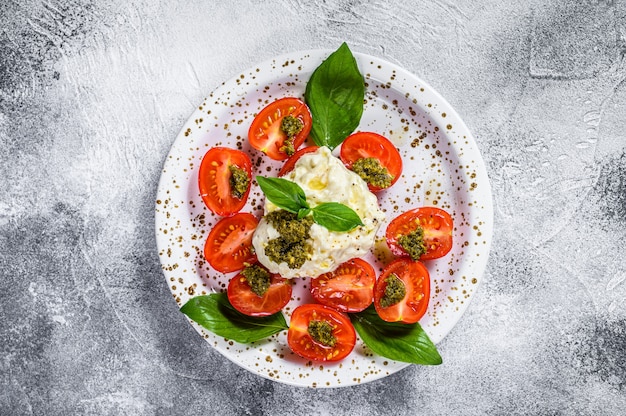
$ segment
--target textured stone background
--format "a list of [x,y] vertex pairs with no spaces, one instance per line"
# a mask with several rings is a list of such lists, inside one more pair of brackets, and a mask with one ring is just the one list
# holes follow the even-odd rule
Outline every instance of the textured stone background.
[[[362,1],[188,1],[2,0],[0,10],[0,415],[109,415],[312,414],[617,415],[626,407],[626,1],[519,1],[514,0]],[[439,346],[446,363],[436,368],[411,367],[382,380],[351,388],[318,390],[291,387],[262,379],[236,366],[209,347],[178,312],[160,269],[154,237],[154,198],[163,161],[183,122],[212,89],[239,71],[283,52],[315,48],[335,48],[344,40],[355,50],[394,62],[426,80],[458,110],[474,134],[486,162],[494,194],[495,232],[486,278],[463,319]]]

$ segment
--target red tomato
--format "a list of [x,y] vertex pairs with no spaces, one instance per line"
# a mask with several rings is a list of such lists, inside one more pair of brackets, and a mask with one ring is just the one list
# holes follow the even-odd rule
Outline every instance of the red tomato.
[[283,118],[290,115],[300,120],[303,124],[303,129],[295,135],[293,142],[294,149],[298,149],[307,137],[310,131],[312,124],[311,114],[306,104],[300,99],[293,97],[287,97],[275,101],[263,108],[254,119],[249,129],[248,135],[249,141],[252,147],[263,152],[273,159],[278,160],[282,160],[286,159],[290,156],[280,148],[284,146],[287,134],[281,130],[281,125]]
[[285,175],[293,170],[297,161],[299,160],[301,156],[307,153],[315,152],[320,146],[309,146],[298,150],[298,151],[287,160],[279,172],[277,176],[281,177]]
[[439,208],[433,207],[421,207],[406,212],[400,215],[390,222],[386,230],[386,240],[393,254],[400,256],[406,256],[407,252],[399,245],[398,240],[400,236],[405,235],[417,229],[418,225],[422,227],[424,231],[424,242],[426,247],[426,251],[418,260],[427,260],[439,258],[445,256],[450,250],[452,246],[452,239],[453,221],[450,215],[445,211]]
[[[374,302],[375,308],[381,319],[390,322],[415,323],[424,315],[428,307],[430,292],[430,282],[428,270],[421,262],[402,258],[394,261],[386,266],[377,281],[374,290]],[[386,279],[393,274],[398,277],[402,282],[406,290],[406,294],[398,303],[385,307],[381,306],[381,300],[385,294],[385,290],[388,284]]]
[[264,294],[260,296],[253,292],[244,275],[240,273],[230,280],[227,291],[228,298],[232,306],[240,312],[246,315],[259,317],[271,315],[279,311],[290,301],[292,290],[291,281],[283,278],[276,274],[272,274],[270,278],[270,286]]
[[205,258],[214,269],[220,272],[225,273],[237,271],[244,268],[244,263],[254,264],[257,260],[252,248],[252,240],[253,234],[259,221],[251,214],[247,213],[238,213],[230,217],[222,218],[211,230],[207,238],[204,249]]
[[252,179],[251,170],[252,164],[248,155],[241,151],[223,147],[214,147],[205,154],[200,165],[198,181],[200,194],[204,202],[209,209],[216,214],[222,216],[230,216],[242,209],[246,202],[250,189],[250,185],[240,198],[234,196],[231,192],[230,178],[233,177],[229,166],[235,166],[240,169],[243,169],[247,176],[250,184]]
[[[387,169],[388,173],[392,176],[391,186],[397,181],[401,174],[403,166],[401,157],[395,146],[386,138],[378,134],[371,132],[358,132],[351,135],[345,139],[341,147],[340,154],[341,159],[348,169],[352,169],[353,164],[359,159],[368,158],[374,158],[378,160],[383,167]],[[383,189],[387,189],[368,184],[369,189],[373,192],[377,192]]]
[[362,259],[354,258],[342,264],[334,271],[323,274],[318,277],[311,279],[311,295],[320,303],[338,310],[342,312],[360,312],[367,308],[373,301],[373,289],[376,279],[375,271],[371,265]]
[[[297,307],[292,314],[287,339],[289,346],[295,353],[304,358],[317,361],[337,361],[346,357],[354,348],[356,341],[356,332],[349,318],[344,314],[326,306],[314,304],[307,304]],[[333,345],[327,345],[314,339],[309,332],[309,326],[321,323],[328,323],[332,329]]]

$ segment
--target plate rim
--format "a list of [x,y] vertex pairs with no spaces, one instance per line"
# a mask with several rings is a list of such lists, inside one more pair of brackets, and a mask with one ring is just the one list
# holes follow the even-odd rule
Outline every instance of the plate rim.
[[[401,74],[407,79],[413,80],[427,90],[428,94],[446,109],[446,113],[460,126],[466,137],[472,143],[474,163],[473,168],[482,179],[481,186],[481,201],[488,200],[481,209],[484,224],[483,238],[486,242],[483,251],[485,255],[478,260],[474,268],[479,270],[476,274],[479,278],[469,299],[459,307],[460,312],[446,318],[446,322],[449,328],[437,343],[445,339],[460,320],[473,300],[484,279],[492,244],[494,220],[493,197],[487,170],[482,154],[472,133],[455,108],[435,89],[420,77],[397,64],[373,55],[352,51],[353,55],[359,65],[368,60],[383,65],[388,69],[392,69]],[[160,213],[161,205],[157,202],[164,197],[164,193],[167,187],[165,171],[170,164],[172,157],[177,151],[176,144],[180,141],[186,139],[184,133],[190,123],[201,110],[202,104],[199,104],[184,122],[170,146],[161,168],[155,199],[155,234],[159,264],[163,266],[160,252],[168,247],[166,239],[159,233]],[[315,58],[326,59],[333,50],[320,48],[287,52],[264,60],[240,71],[215,87],[200,103],[208,102],[213,95],[217,95],[221,90],[236,82],[240,74],[248,73],[256,68],[267,68],[283,60],[290,59]],[[281,378],[275,378],[247,366],[236,360],[233,354],[229,354],[214,345],[210,344],[213,349],[232,362],[252,373],[273,381],[300,387],[311,387],[311,384],[299,383]],[[327,386],[320,383],[314,387],[320,388],[331,387],[344,387],[366,383],[384,378],[401,370],[412,364],[395,362],[397,366],[391,372],[377,376],[373,376],[358,382]],[[203,335],[204,329],[190,319],[186,318],[200,335],[208,341]],[[264,79],[256,85],[271,82],[271,79]],[[161,266],[161,271],[167,282],[167,275]],[[359,68],[367,82],[368,77],[363,73],[363,69]],[[168,286],[168,291],[173,294],[172,289]],[[302,80],[305,86],[307,80]],[[181,307],[175,300],[177,307]]]

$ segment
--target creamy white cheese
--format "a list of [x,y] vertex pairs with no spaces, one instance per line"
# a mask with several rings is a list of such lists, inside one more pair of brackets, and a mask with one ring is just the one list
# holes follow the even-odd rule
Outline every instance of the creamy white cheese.
[[[296,163],[294,169],[284,177],[298,184],[304,190],[308,204],[312,207],[325,202],[339,202],[352,208],[359,216],[364,224],[348,232],[335,232],[315,223],[311,226],[309,241],[312,247],[311,257],[298,269],[290,269],[286,262],[275,263],[265,255],[265,248],[269,241],[279,237],[278,231],[264,218],[260,221],[253,238],[253,244],[259,261],[272,273],[277,273],[286,278],[305,277],[315,277],[335,269],[342,263],[352,258],[364,256],[373,247],[378,228],[385,219],[384,213],[380,210],[376,196],[370,192],[365,182],[356,174],[347,169],[340,160],[333,156],[327,147],[321,147],[317,151],[303,155]],[[266,199],[265,206],[265,215],[279,208]]]

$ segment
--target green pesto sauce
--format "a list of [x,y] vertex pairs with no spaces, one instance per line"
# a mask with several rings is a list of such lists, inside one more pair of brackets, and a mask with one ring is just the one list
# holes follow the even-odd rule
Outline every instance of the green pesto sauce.
[[385,280],[386,284],[383,296],[380,301],[380,305],[383,307],[388,307],[396,304],[402,300],[406,295],[406,288],[404,284],[400,278],[396,274],[392,273]]
[[378,159],[371,157],[367,158],[363,158],[356,160],[352,166],[352,170],[360,176],[366,182],[371,185],[381,189],[389,187],[391,185],[393,178],[385,167],[381,165]]
[[336,345],[337,340],[333,333],[333,328],[331,324],[326,321],[316,320],[310,320],[308,327],[308,333],[315,341],[320,343],[326,346],[332,347]]
[[280,237],[270,240],[265,248],[265,255],[271,260],[276,263],[286,262],[289,268],[294,269],[300,268],[310,257],[312,250],[311,244],[307,241],[310,237],[309,232],[310,228],[313,223],[312,217],[308,216],[298,220],[297,215],[284,210],[277,210],[266,215],[266,219],[279,233]]
[[290,115],[288,115],[282,119],[281,124],[281,130],[290,138],[292,138],[298,134],[304,127],[304,123],[299,119]]
[[284,142],[283,146],[279,150],[284,152],[290,156],[295,153],[294,140],[295,136],[304,128],[304,123],[299,119],[290,115],[288,115],[282,119],[281,124],[281,131],[287,135],[287,138]]
[[229,169],[231,173],[229,181],[231,190],[231,195],[236,198],[240,199],[244,196],[250,185],[250,181],[245,170],[238,167],[234,165],[229,165]]
[[289,138],[284,140],[283,146],[280,147],[279,150],[285,153],[289,156],[291,156],[295,153],[295,149],[294,142],[293,138]]
[[258,265],[248,265],[242,270],[241,274],[245,277],[246,281],[250,287],[252,292],[261,297],[266,293],[270,286],[270,275],[268,271]]
[[405,235],[400,236],[398,239],[398,243],[409,255],[411,259],[415,261],[419,259],[422,255],[426,253],[427,249],[424,240],[424,231],[422,227],[418,226],[415,230]]

